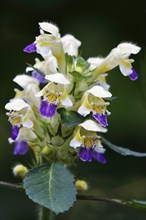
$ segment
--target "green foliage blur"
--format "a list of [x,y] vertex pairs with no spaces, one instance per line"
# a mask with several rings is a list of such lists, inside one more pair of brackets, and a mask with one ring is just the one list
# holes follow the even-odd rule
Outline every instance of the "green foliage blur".
[[[142,1],[111,1],[96,1],[90,0],[85,2],[83,1],[48,0],[44,1],[38,0],[15,1],[3,0],[0,4],[0,8],[1,20],[0,24],[1,32],[0,36],[1,48],[1,72],[0,89],[1,99],[0,106],[1,110],[0,125],[1,134],[0,141],[0,180],[12,182],[20,182],[20,179],[14,178],[12,172],[12,167],[21,161],[26,167],[31,160],[31,155],[29,154],[25,157],[17,156],[13,157],[13,145],[9,145],[7,140],[10,135],[11,127],[5,114],[4,106],[14,95],[14,88],[18,86],[12,81],[15,76],[24,72],[27,63],[33,64],[36,54],[27,54],[23,53],[23,48],[34,40],[34,37],[39,34],[38,22],[45,21],[50,21],[58,25],[61,35],[70,33],[82,42],[80,50],[81,55],[85,58],[97,56],[106,56],[112,48],[117,46],[121,42],[126,41],[135,43],[142,47],[142,51],[134,57],[135,60],[134,67],[139,75],[138,81],[133,82],[123,76],[117,68],[109,72],[108,78],[112,94],[118,98],[112,102],[109,109],[113,113],[108,117],[109,127],[108,133],[104,136],[113,143],[118,145],[124,146],[136,151],[142,152],[146,152],[146,143],[145,139],[146,131],[146,111],[145,107],[146,93],[146,62],[144,54],[146,39],[145,33],[146,23],[146,4]],[[105,155],[108,161],[107,165],[101,165],[96,162],[88,163],[79,162],[73,171],[76,178],[83,179],[89,183],[89,194],[129,199],[133,198],[138,199],[146,199],[146,160],[143,158],[125,157],[117,154],[108,149]],[[113,205],[94,202],[77,201],[70,211],[56,217],[57,220],[99,220],[145,220],[145,213],[133,209]],[[0,220],[35,220],[37,216],[37,207],[22,193],[6,189],[0,189]]]

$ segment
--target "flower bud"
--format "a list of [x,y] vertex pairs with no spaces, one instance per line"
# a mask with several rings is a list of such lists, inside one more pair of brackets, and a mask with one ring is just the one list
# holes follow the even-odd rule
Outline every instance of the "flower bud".
[[77,189],[77,190],[82,191],[86,191],[88,189],[88,185],[86,181],[82,180],[77,180],[75,183],[75,185]]
[[13,169],[13,173],[15,176],[23,178],[24,176],[28,171],[27,167],[23,166],[25,165],[20,164],[16,165]]
[[50,153],[52,149],[50,148],[52,147],[46,146],[42,149],[42,152],[40,152],[44,155],[46,155]]
[[80,66],[76,66],[75,71],[81,73],[83,72],[83,70]]

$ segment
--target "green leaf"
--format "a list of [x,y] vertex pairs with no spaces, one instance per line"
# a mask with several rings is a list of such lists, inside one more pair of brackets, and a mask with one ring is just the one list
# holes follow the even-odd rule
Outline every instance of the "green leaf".
[[76,71],[71,72],[69,73],[74,77],[76,81],[80,80],[87,79],[87,77],[83,75]]
[[69,71],[73,71],[75,59],[75,56],[72,56],[66,53],[65,56],[66,61],[67,65]]
[[134,208],[140,209],[146,211],[146,201],[142,200],[133,200],[129,201],[124,201],[123,204]]
[[70,73],[75,71],[79,73],[83,73],[84,71],[84,73],[89,72],[89,70],[90,64],[86,61],[80,56],[74,56],[68,55],[66,52],[65,57],[66,61],[68,70]]
[[129,155],[137,157],[146,157],[146,153],[142,153],[133,151],[126,148],[122,148],[124,147],[117,146],[111,143],[104,138],[102,136],[102,142],[105,144],[114,151],[124,156],[128,156]]
[[58,113],[60,114],[61,118],[63,124],[69,128],[73,127],[81,123],[86,119],[75,111],[68,111],[63,108],[59,108],[61,109],[58,109]]
[[80,56],[79,55],[76,59],[76,67],[77,67],[81,68],[83,72],[89,69],[90,64],[86,61]]
[[53,211],[57,214],[61,212],[63,212],[69,209],[73,204],[76,199],[76,189],[73,183],[74,179],[73,176],[65,166],[61,164],[57,163],[54,163],[50,166],[47,164],[31,169],[26,175],[23,181],[24,185],[24,189],[26,190],[26,193],[30,199],[39,204]]

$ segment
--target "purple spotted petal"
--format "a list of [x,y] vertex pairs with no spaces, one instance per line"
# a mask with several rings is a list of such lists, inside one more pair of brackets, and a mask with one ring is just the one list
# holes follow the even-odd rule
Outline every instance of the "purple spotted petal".
[[134,68],[130,69],[132,70],[132,72],[129,76],[130,80],[135,81],[138,77],[138,75]]
[[83,161],[86,161],[91,162],[92,160],[92,153],[93,149],[92,148],[80,147],[79,152],[78,150],[78,154],[79,158]]
[[13,154],[15,155],[19,154],[17,155],[23,155],[27,152],[29,147],[26,141],[22,140],[20,140],[16,142]]
[[106,115],[102,113],[102,114],[95,113],[94,115],[93,113],[93,117],[99,122],[101,126],[105,127],[108,126],[107,119]]
[[40,74],[36,71],[33,71],[32,73],[32,77],[37,79],[40,83],[46,84],[47,82],[47,80]]
[[15,141],[18,135],[19,131],[20,128],[16,125],[17,126],[13,126],[12,129],[11,136],[12,140],[14,140]]
[[103,164],[105,164],[107,161],[103,154],[101,153],[99,153],[95,151],[93,151],[93,158],[97,161]]
[[53,117],[56,113],[57,109],[57,105],[53,103],[49,103],[48,101],[42,100],[41,103],[39,110],[41,115],[47,117]]
[[36,43],[34,42],[26,46],[23,50],[25,52],[29,53],[36,52]]

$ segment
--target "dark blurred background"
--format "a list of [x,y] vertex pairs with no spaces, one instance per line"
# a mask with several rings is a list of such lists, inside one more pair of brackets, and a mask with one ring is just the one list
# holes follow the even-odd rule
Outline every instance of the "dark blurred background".
[[[134,67],[137,71],[139,75],[138,81],[133,82],[123,76],[117,68],[110,72],[108,78],[113,96],[117,96],[119,98],[112,102],[109,109],[112,113],[108,119],[109,123],[109,132],[104,136],[113,143],[130,148],[132,150],[142,152],[146,151],[146,143],[145,139],[146,133],[146,111],[145,107],[146,93],[146,62],[144,50],[146,35],[146,4],[142,1],[110,1],[71,1],[51,0],[45,1],[41,0],[11,1],[6,0],[0,2],[0,12],[1,20],[0,24],[1,32],[0,36],[1,68],[0,92],[1,96],[0,103],[1,111],[0,124],[1,128],[0,149],[0,180],[12,182],[19,182],[20,180],[13,177],[12,172],[12,167],[19,162],[26,164],[30,156],[25,157],[13,156],[13,146],[8,144],[7,140],[10,135],[10,125],[5,114],[4,106],[14,94],[13,88],[18,87],[12,81],[16,75],[24,72],[27,62],[34,64],[35,54],[26,54],[22,51],[24,47],[33,41],[35,36],[39,35],[38,22],[43,21],[51,21],[57,24],[60,29],[61,35],[68,33],[72,34],[82,42],[80,50],[82,55],[85,59],[95,56],[106,56],[110,51],[114,47],[123,41],[133,42],[142,47],[142,51],[137,55],[133,57],[135,60]],[[91,163],[78,162],[78,169],[74,171],[76,178],[86,179],[89,184],[89,194],[94,194],[127,199],[146,199],[146,162],[144,158],[126,157],[117,154],[108,149],[106,153],[106,157],[108,161],[107,165],[102,165],[95,162]],[[107,204],[92,202],[78,201],[68,212],[57,216],[56,220],[72,220],[76,219],[85,220],[145,220],[145,213],[134,209],[117,206],[113,204]],[[37,216],[37,207],[22,193],[6,189],[0,189],[0,220],[35,220]]]

